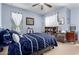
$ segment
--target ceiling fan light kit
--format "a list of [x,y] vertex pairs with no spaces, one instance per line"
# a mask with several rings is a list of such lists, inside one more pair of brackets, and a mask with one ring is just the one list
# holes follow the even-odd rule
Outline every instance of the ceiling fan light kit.
[[42,10],[44,9],[44,5],[50,8],[53,7],[49,4],[45,3],[38,3],[31,6],[33,7],[37,6],[37,5],[41,7],[41,11]]

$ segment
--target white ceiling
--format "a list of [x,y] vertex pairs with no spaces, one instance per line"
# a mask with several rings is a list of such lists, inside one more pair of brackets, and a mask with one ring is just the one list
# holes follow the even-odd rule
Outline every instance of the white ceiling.
[[72,8],[78,8],[79,6],[79,4],[75,3],[71,3],[73,4],[69,3],[47,3],[53,6],[54,7],[50,8],[44,5],[44,9],[42,11],[40,5],[33,7],[31,6],[36,3],[6,3],[9,5],[15,6],[21,8],[32,11],[33,12],[43,15],[47,13],[52,11],[52,12],[58,9],[63,7]]

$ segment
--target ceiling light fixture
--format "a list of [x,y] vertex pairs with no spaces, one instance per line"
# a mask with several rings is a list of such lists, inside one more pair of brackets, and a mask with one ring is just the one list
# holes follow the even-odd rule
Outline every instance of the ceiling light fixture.
[[52,5],[45,3],[38,3],[31,6],[34,7],[38,5],[42,6],[41,7],[41,11],[42,10],[44,9],[44,5],[50,8],[52,7]]

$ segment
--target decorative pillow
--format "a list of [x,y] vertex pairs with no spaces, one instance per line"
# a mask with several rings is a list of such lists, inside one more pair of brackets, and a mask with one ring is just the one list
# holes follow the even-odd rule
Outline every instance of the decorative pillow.
[[9,29],[4,29],[0,31],[0,44],[6,43],[5,44],[9,43],[10,40],[11,42],[11,37]]
[[12,36],[14,41],[18,43],[19,43],[20,39],[20,38],[17,34],[13,33]]

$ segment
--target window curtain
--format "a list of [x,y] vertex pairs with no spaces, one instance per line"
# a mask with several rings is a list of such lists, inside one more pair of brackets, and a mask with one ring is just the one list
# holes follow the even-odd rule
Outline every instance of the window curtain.
[[16,26],[16,31],[19,32],[20,32],[20,25],[22,18],[22,14],[12,12],[12,19],[14,22]]

